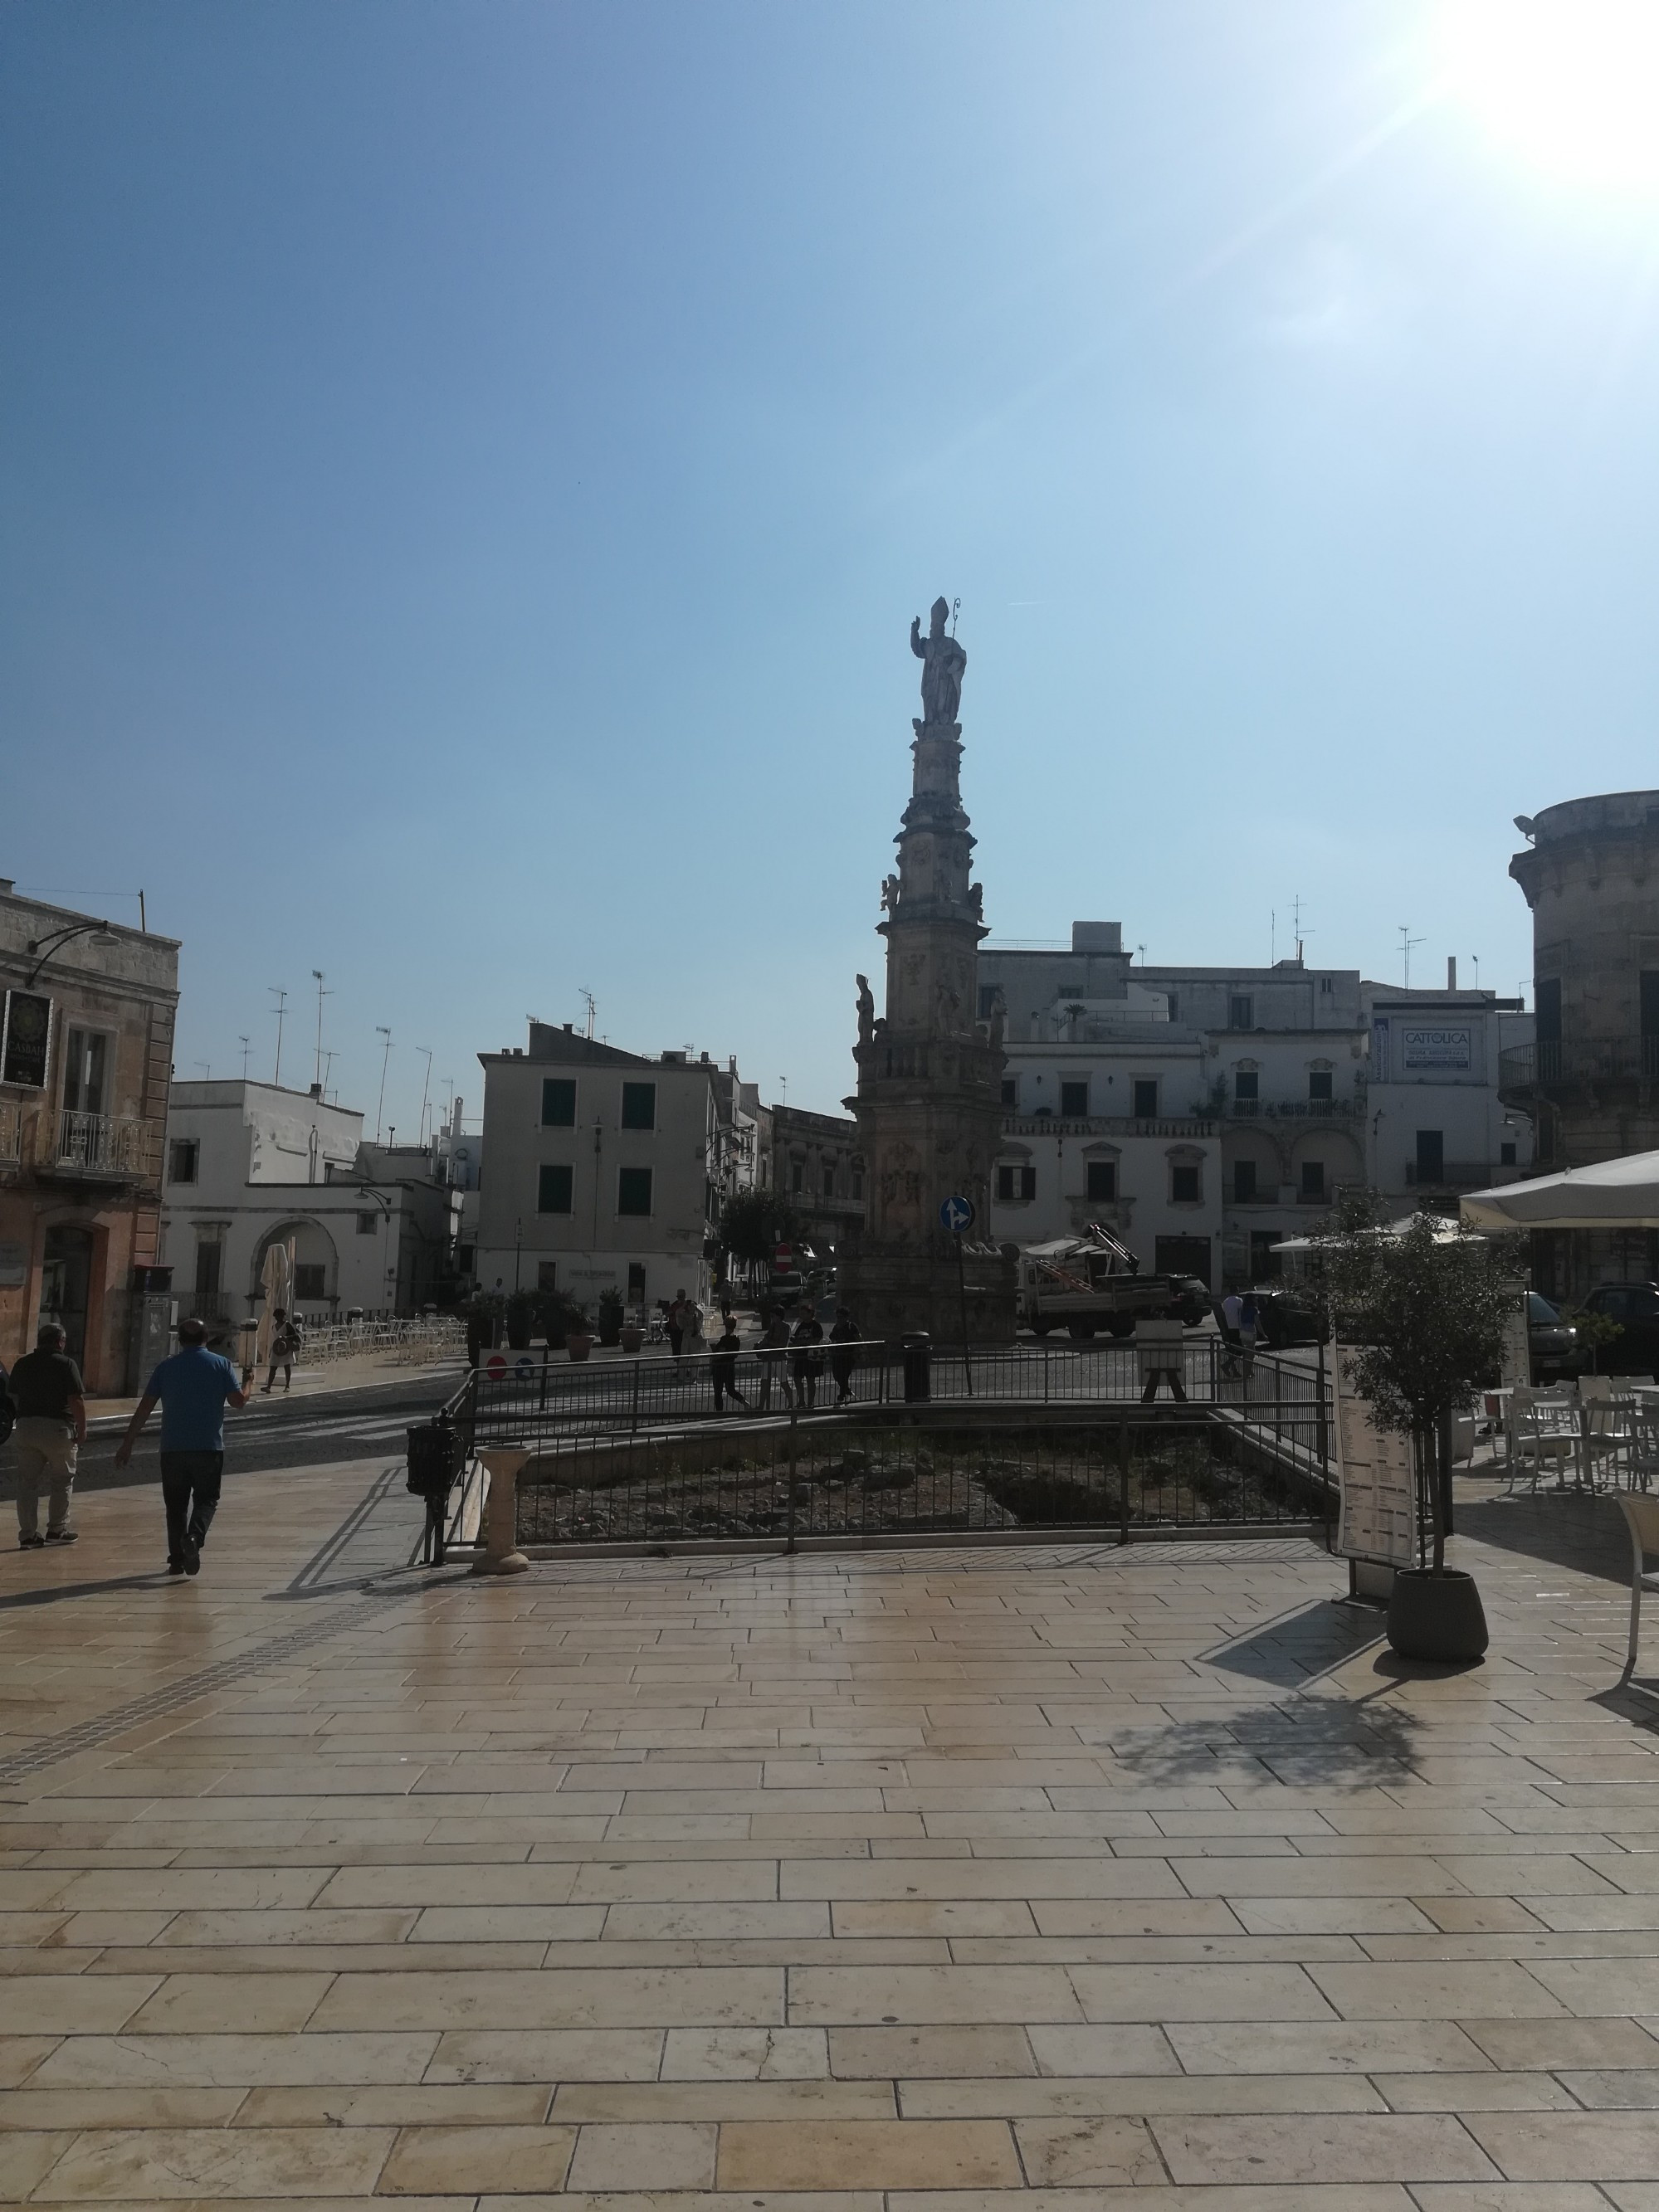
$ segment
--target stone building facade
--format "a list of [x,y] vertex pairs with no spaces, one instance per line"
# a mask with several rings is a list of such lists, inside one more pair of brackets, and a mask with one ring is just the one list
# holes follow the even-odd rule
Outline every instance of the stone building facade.
[[[878,1019],[869,987],[860,978],[857,1093],[844,1102],[854,1115],[864,1164],[865,1219],[845,1240],[840,1286],[866,1335],[890,1338],[925,1328],[940,1341],[960,1340],[964,1328],[972,1342],[1006,1341],[1013,1334],[1015,1267],[991,1237],[992,1170],[1001,1133],[1002,1016],[994,1006],[982,1020],[976,1012],[976,959],[983,927],[981,886],[970,880],[974,841],[960,795],[961,726],[955,716],[965,653],[945,633],[946,604],[938,600],[926,645],[913,625],[912,647],[923,661],[924,717],[914,721],[913,793],[896,838],[899,872],[884,883],[885,1013]],[[941,1224],[941,1207],[951,1197],[964,1197],[974,1209],[974,1226],[958,1242]]]
[[165,1344],[165,1301],[159,1295],[161,1176],[178,992],[178,942],[21,897],[0,878],[0,1361],[9,1366],[32,1342],[40,1322],[49,1317],[61,1322],[92,1394],[117,1395],[131,1387],[157,1346],[146,1327],[147,1307],[161,1305],[161,1346]]
[[[1659,790],[1598,795],[1565,802],[1516,821],[1530,844],[1511,860],[1510,872],[1528,900],[1534,921],[1535,1041],[1503,1054],[1503,1096],[1535,1121],[1535,1168],[1546,1174],[1659,1147]],[[1550,1232],[1534,1237],[1534,1285],[1549,1297],[1576,1298],[1598,1281],[1659,1278],[1659,1235],[1635,1232]]]

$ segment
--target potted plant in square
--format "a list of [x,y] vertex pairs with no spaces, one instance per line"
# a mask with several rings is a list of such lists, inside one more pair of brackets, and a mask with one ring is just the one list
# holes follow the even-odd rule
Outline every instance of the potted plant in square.
[[624,1320],[624,1306],[620,1292],[611,1285],[602,1292],[598,1305],[598,1335],[600,1347],[613,1348],[619,1343]]
[[568,1358],[573,1363],[587,1360],[592,1346],[593,1338],[586,1310],[577,1302],[567,1302],[567,1318],[564,1340]]
[[510,1349],[525,1351],[529,1347],[538,1312],[538,1300],[536,1292],[520,1290],[508,1294],[505,1305],[505,1324],[507,1341]]
[[1504,1327],[1517,1299],[1513,1242],[1466,1234],[1439,1218],[1419,1212],[1403,1230],[1385,1227],[1375,1200],[1346,1207],[1335,1234],[1320,1241],[1316,1270],[1328,1309],[1341,1316],[1340,1333],[1349,1344],[1344,1381],[1369,1404],[1376,1425],[1411,1439],[1418,1493],[1419,1565],[1396,1571],[1388,1620],[1389,1642],[1401,1656],[1445,1662],[1472,1662],[1483,1656],[1489,1638],[1479,1591],[1471,1575],[1444,1562],[1450,1516],[1450,1428],[1454,1414],[1499,1370]]

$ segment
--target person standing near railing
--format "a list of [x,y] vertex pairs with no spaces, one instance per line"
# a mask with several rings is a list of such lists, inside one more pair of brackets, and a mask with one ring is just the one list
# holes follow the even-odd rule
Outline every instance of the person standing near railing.
[[800,1410],[814,1409],[817,1382],[822,1370],[822,1358],[817,1349],[824,1340],[824,1331],[811,1306],[806,1305],[793,1333],[791,1358],[797,1404]]
[[283,1368],[284,1393],[290,1391],[294,1360],[301,1347],[302,1340],[297,1317],[291,1319],[285,1309],[276,1308],[273,1312],[274,1328],[270,1347],[268,1373],[261,1395],[271,1395],[278,1366]]
[[782,1370],[790,1335],[788,1322],[780,1309],[770,1311],[757,1346],[760,1364],[759,1412],[769,1410],[775,1378],[780,1387],[781,1398],[786,1408],[789,1401],[788,1382]]
[[747,1413],[747,1401],[738,1388],[736,1380],[738,1355],[741,1348],[741,1341],[733,1321],[728,1324],[716,1343],[710,1364],[716,1414],[723,1411],[725,1396],[728,1395]]
[[684,1334],[686,1302],[684,1291],[679,1289],[667,1309],[665,1327],[672,1356],[678,1360],[681,1355]]
[[[857,1362],[857,1354],[850,1349],[836,1348],[830,1352],[830,1365],[836,1392],[836,1405],[843,1406],[850,1402],[852,1381]],[[859,1336],[858,1326],[848,1307],[837,1306],[835,1322],[830,1332],[830,1340],[833,1346],[840,1347],[855,1343]]]

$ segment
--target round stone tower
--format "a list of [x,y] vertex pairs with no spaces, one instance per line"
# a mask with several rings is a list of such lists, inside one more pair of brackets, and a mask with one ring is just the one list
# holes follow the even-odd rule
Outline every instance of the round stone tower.
[[[1536,1171],[1547,1173],[1659,1148],[1659,790],[1606,794],[1560,803],[1516,822],[1531,845],[1514,856],[1509,870],[1526,896],[1534,917],[1535,1043],[1502,1054],[1500,1092],[1534,1120]],[[1572,1234],[1534,1239],[1534,1281],[1547,1294],[1575,1297],[1599,1279],[1650,1279],[1659,1261],[1649,1231]]]

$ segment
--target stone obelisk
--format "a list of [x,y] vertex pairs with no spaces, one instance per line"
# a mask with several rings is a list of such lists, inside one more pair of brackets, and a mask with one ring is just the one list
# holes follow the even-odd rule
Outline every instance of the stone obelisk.
[[[960,796],[961,726],[957,718],[966,652],[945,629],[951,610],[942,597],[933,605],[928,636],[912,623],[911,649],[922,662],[923,717],[915,720],[913,794],[896,838],[900,866],[882,887],[886,957],[885,1016],[878,1019],[867,981],[859,977],[858,1091],[844,1103],[856,1117],[865,1164],[866,1221],[842,1260],[841,1290],[865,1336],[892,1339],[924,1328],[941,1345],[962,1340],[963,1302],[973,1343],[1006,1341],[1014,1333],[1015,1267],[989,1237],[990,1178],[1001,1126],[1002,1018],[1000,1002],[987,1021],[976,1018],[976,953],[984,927],[980,885],[970,880],[974,841]],[[960,1244],[941,1220],[941,1208],[954,1196],[969,1200],[975,1218]]]

